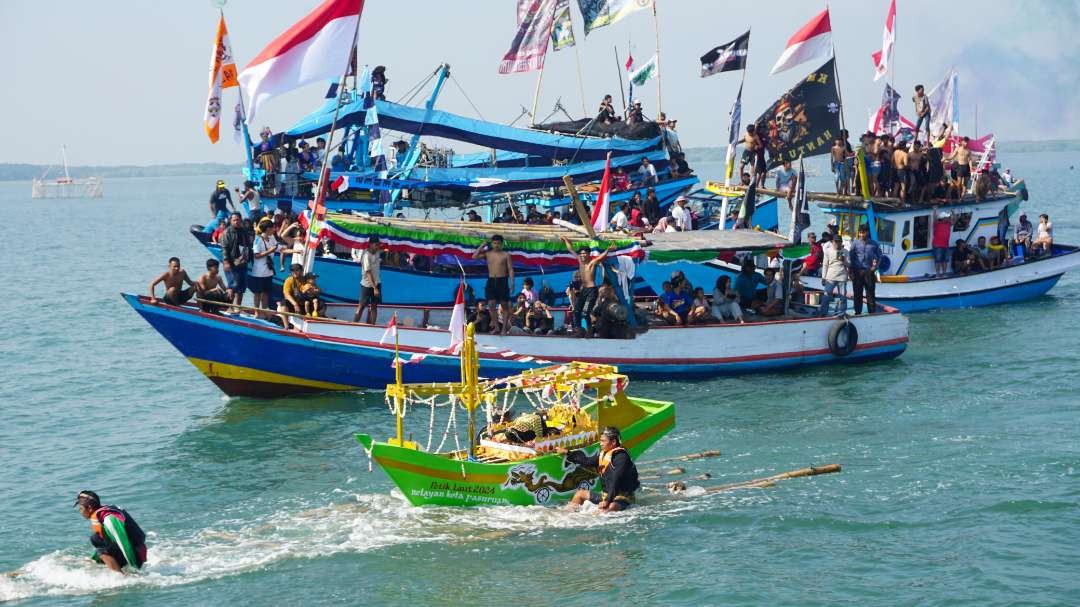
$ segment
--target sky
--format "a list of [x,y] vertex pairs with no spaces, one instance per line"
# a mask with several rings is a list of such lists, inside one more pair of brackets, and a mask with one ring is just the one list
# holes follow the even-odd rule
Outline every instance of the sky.
[[[58,161],[60,144],[67,144],[72,165],[241,162],[244,154],[225,129],[220,143],[211,145],[202,128],[210,55],[218,14],[213,1],[0,0],[0,49],[5,49],[0,114],[4,117],[8,144],[0,148],[0,162],[50,164]],[[892,79],[903,96],[901,111],[910,116],[912,87],[919,82],[932,88],[953,65],[960,71],[961,131],[973,134],[976,103],[979,134],[994,132],[1003,140],[1080,139],[1080,113],[1073,108],[1080,95],[1080,72],[1073,63],[1080,54],[1080,3],[1073,0],[1026,0],[1022,3],[977,0],[897,0],[897,38]],[[389,99],[396,100],[446,61],[452,73],[436,107],[472,116],[507,124],[532,104],[537,73],[497,74],[497,66],[515,34],[515,0],[366,0],[358,42],[360,63],[387,65]],[[738,71],[700,78],[700,55],[752,29],[743,108],[744,122],[759,115],[784,91],[826,60],[814,61],[770,77],[769,72],[793,32],[824,7],[823,3],[802,1],[657,0],[663,111],[678,121],[684,147],[724,146],[729,112],[741,78]],[[581,88],[590,115],[603,95],[611,92],[620,108],[615,46],[624,61],[629,47],[639,65],[657,50],[652,16],[646,10],[584,36],[575,0],[571,3],[578,48],[549,53],[542,83],[538,117],[548,117],[558,98],[575,118],[583,116]],[[887,0],[834,0],[831,4],[832,27],[847,127],[854,132],[864,129],[868,112],[879,105],[884,81],[874,82],[870,53],[880,48]],[[229,0],[224,9],[235,55],[241,68],[275,37],[317,5],[320,0]],[[266,102],[251,132],[266,126],[282,131],[318,105],[326,87],[319,83]],[[649,116],[656,112],[656,81],[636,92]],[[234,104],[235,89],[226,92],[226,105]]]

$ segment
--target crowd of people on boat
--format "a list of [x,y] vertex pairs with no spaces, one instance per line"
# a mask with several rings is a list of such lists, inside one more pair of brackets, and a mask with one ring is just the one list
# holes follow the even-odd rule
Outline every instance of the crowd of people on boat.
[[[843,129],[834,140],[830,152],[831,166],[837,195],[857,194],[863,191],[862,179],[865,175],[867,193],[874,198],[895,198],[904,203],[922,203],[959,200],[970,192],[978,200],[984,200],[995,192],[1006,191],[1015,183],[1010,170],[1000,171],[996,163],[980,162],[981,155],[971,150],[971,138],[954,136],[951,125],[943,124],[935,135],[931,133],[931,107],[923,85],[917,85],[912,100],[917,118],[914,129],[902,128],[896,134],[867,131],[860,136],[858,149],[852,148],[849,132]],[[864,171],[856,171],[856,162],[861,153]],[[921,137],[925,125],[925,137]],[[946,147],[952,148],[945,154]]]

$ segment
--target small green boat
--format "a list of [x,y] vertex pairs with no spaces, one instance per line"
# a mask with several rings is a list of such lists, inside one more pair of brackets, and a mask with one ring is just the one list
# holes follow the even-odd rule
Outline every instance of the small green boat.
[[[397,418],[397,436],[381,442],[366,434],[356,434],[356,438],[413,505],[540,505],[568,500],[578,489],[594,487],[597,471],[568,462],[558,451],[579,449],[593,455],[599,448],[599,431],[608,425],[621,429],[622,445],[636,458],[675,426],[674,403],[629,397],[623,392],[629,381],[614,366],[576,362],[533,369],[514,376],[490,380],[480,380],[472,325],[468,326],[462,349],[462,382],[438,384],[402,384],[400,363],[397,368],[398,382],[387,386],[386,399]],[[540,416],[528,410],[516,420],[506,420],[502,414],[512,411],[515,403],[535,408],[545,416],[541,432],[526,441],[508,439],[506,433],[519,425],[522,418]],[[427,447],[404,438],[404,417],[409,413],[419,417],[428,428],[429,437]],[[456,426],[456,412],[462,408],[467,414],[467,446],[461,446]],[[482,434],[475,431],[478,411],[488,422]],[[453,442],[453,450],[440,451],[441,445]],[[440,446],[431,446],[441,436]]]

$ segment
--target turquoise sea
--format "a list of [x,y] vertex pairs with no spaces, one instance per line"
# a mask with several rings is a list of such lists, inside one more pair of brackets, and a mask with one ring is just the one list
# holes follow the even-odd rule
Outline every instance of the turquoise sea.
[[[0,314],[7,324],[0,345],[0,493],[4,510],[0,522],[0,600],[24,605],[383,604],[511,605],[626,604],[695,605],[1080,605],[1080,294],[1080,272],[1067,276],[1047,297],[1017,305],[912,316],[910,349],[897,361],[685,383],[633,382],[632,394],[677,401],[678,426],[646,458],[720,449],[723,456],[687,465],[690,476],[710,471],[714,483],[754,478],[813,464],[842,463],[843,473],[788,481],[771,488],[672,499],[654,491],[629,513],[604,517],[545,508],[416,509],[391,494],[391,485],[351,437],[358,429],[389,436],[394,424],[379,394],[344,394],[282,400],[227,399],[120,300],[120,291],[142,291],[175,253],[194,274],[207,256],[185,228],[204,219],[212,177],[109,179],[104,200],[30,201],[28,183],[0,183],[0,209],[11,224]],[[89,562],[88,526],[70,505],[83,488],[130,510],[150,533],[150,564],[144,575],[119,577]],[[1050,212],[1060,241],[1080,243],[1076,194],[1080,189],[1080,152],[1002,154],[1003,163],[1027,178],[1033,197],[1025,209]]]

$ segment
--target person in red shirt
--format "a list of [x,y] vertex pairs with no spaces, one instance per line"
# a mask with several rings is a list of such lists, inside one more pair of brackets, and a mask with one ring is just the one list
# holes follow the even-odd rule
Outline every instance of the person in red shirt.
[[630,185],[630,178],[622,167],[618,167],[612,177],[613,182],[611,187],[615,191],[625,191],[629,189]]
[[932,237],[933,256],[936,275],[943,275],[948,273],[950,239],[953,228],[953,218],[951,214],[938,211],[938,206],[933,206],[932,211],[933,224]]
[[821,245],[817,241],[816,233],[810,232],[807,237],[810,249],[809,254],[803,260],[803,264],[799,275],[810,276],[819,276],[821,269],[823,257],[823,250]]

